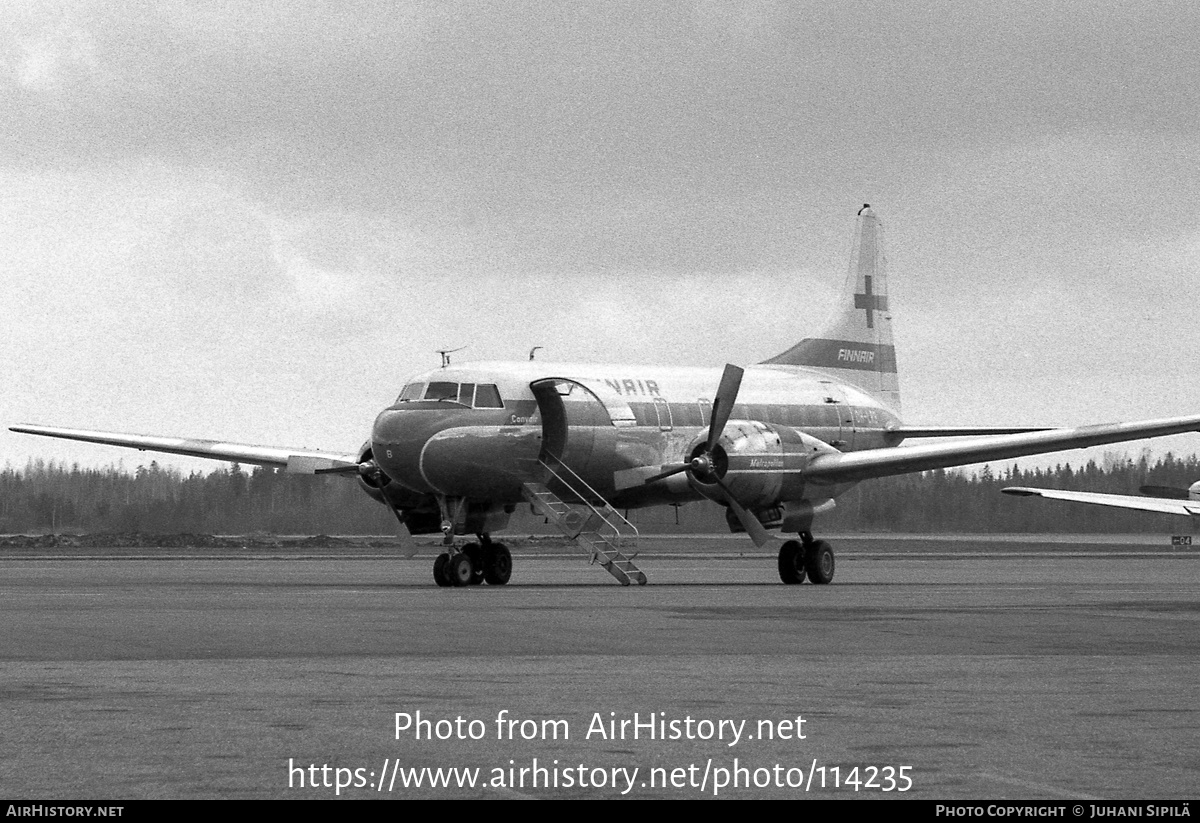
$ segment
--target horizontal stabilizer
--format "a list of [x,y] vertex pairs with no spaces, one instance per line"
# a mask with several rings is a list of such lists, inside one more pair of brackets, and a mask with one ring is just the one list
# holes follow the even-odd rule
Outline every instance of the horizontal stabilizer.
[[357,455],[353,453],[342,453],[272,447],[208,440],[140,435],[29,425],[12,426],[9,431],[150,451],[287,469],[291,473],[308,474],[329,471],[357,471]]
[[1195,431],[1200,431],[1200,415],[1129,423],[1115,423],[986,437],[954,442],[893,447],[846,453],[822,454],[813,458],[803,473],[808,480],[824,483],[846,482],[1025,456]]
[[1001,490],[1005,494],[1020,496],[1034,496],[1052,499],[1093,504],[1126,509],[1139,510],[1167,514],[1200,516],[1200,502],[1190,502],[1183,500],[1124,495],[1018,487],[1009,487]]

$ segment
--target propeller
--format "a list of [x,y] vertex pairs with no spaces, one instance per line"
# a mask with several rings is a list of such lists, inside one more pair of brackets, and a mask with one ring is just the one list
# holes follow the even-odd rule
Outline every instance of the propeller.
[[726,502],[756,546],[760,548],[773,542],[777,539],[769,534],[758,518],[740,505],[732,493],[722,480],[714,474],[713,478],[718,486],[724,491]]
[[[761,547],[775,540],[758,519],[738,502],[729,488],[717,473],[718,463],[714,450],[729,419],[740,388],[744,370],[731,364],[726,364],[712,407],[709,426],[705,442],[694,451],[688,462],[663,467],[663,471],[642,480],[640,484],[649,484],[683,472],[689,472],[702,482],[716,484],[722,491],[726,502],[757,547]],[[639,470],[634,469],[633,474],[622,472],[617,487],[637,485],[640,478]],[[629,477],[637,477],[633,482],[628,482]]]
[[649,484],[681,472],[690,470],[695,474],[705,478],[716,477],[713,450],[731,415],[733,405],[738,393],[744,370],[731,364],[726,364],[712,408],[708,433],[703,448],[696,451],[688,462],[674,465],[660,473],[645,479],[643,484]]
[[416,555],[417,548],[407,524],[404,511],[395,505],[382,489],[389,479],[386,474],[373,458],[356,464],[344,464],[329,468],[315,470],[315,474],[344,474],[357,473],[362,481],[368,485],[380,490],[382,501],[397,519],[397,536],[400,542],[402,552],[410,558]]

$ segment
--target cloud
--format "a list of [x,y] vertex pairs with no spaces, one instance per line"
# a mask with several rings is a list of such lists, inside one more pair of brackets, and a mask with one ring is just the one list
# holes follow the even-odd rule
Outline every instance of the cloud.
[[[7,4],[0,13],[0,236],[1,310],[17,320],[0,331],[14,364],[11,382],[32,419],[67,396],[93,397],[95,408],[186,406],[173,418],[145,414],[146,430],[175,430],[200,413],[214,435],[331,445],[324,436],[391,397],[407,374],[436,363],[435,349],[470,342],[470,357],[522,357],[536,344],[552,359],[750,362],[777,353],[818,323],[844,274],[854,210],[870,200],[885,220],[908,410],[929,422],[1028,423],[1019,403],[1053,404],[1052,422],[1089,421],[1095,395],[1057,389],[1096,368],[1126,386],[1104,396],[1111,413],[1139,417],[1136,396],[1164,399],[1173,376],[1153,355],[1172,350],[1194,300],[1186,278],[1194,263],[1198,58],[1192,42],[1200,7],[1189,3],[1069,8],[1022,2],[932,5],[793,3],[417,3],[123,4]],[[301,414],[321,431],[284,430],[316,383],[329,410]],[[218,396],[280,411],[269,423]]]
[[52,96],[67,86],[79,82],[76,78],[93,76],[96,67],[94,48],[86,34],[77,30],[61,34],[54,38],[17,44],[21,54],[16,71],[16,80],[21,87],[36,92]]
[[969,143],[1021,144],[1100,128],[1113,134],[1195,128],[1188,103],[1197,62],[1177,31],[1196,15],[1189,6],[1082,10],[1067,16],[1037,4],[1011,3],[984,10],[866,6],[834,10],[819,4],[697,2],[675,6],[575,4],[568,10],[528,4],[307,4],[252,8],[171,3],[147,8],[78,4],[26,36],[27,42],[58,42],[53,55],[71,54],[71,43],[85,43],[85,74],[66,72],[57,56],[58,105],[10,94],[9,157],[33,163],[106,163],[127,159],[217,169],[272,212],[346,211],[398,218],[407,228],[517,255],[522,264],[560,271],[633,268],[680,271],[789,265],[797,248],[785,242],[789,231],[827,219],[806,203],[855,201],[877,195],[914,154],[952,152]]

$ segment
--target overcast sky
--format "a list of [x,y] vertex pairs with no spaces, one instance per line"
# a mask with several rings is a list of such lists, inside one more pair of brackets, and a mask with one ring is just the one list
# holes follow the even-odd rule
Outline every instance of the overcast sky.
[[[338,3],[2,3],[0,57],[0,420],[344,450],[356,448],[409,374],[437,365],[436,348],[466,346],[462,359],[524,359],[535,344],[542,360],[710,365],[758,363],[815,330],[844,279],[856,209],[870,201],[884,224],[906,421],[929,424],[1080,424],[1200,413],[1195,347],[1200,263],[1200,3],[899,3],[866,2]],[[96,465],[149,461],[137,453],[2,432],[0,465],[39,456]],[[1198,434],[1162,442],[1187,453],[1200,449]],[[183,468],[215,464],[165,458]]]

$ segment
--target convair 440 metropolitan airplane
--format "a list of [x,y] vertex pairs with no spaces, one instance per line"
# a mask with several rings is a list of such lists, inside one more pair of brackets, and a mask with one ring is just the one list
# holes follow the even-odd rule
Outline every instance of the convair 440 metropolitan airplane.
[[[630,557],[636,532],[617,510],[708,499],[726,507],[731,529],[746,532],[756,545],[776,552],[782,582],[829,584],[836,568],[832,547],[812,535],[814,516],[833,508],[836,497],[865,479],[1199,430],[1200,416],[1068,429],[983,429],[914,427],[902,424],[887,279],[876,214],[866,205],[859,212],[852,260],[840,312],[826,330],[753,367],[723,369],[523,362],[481,362],[440,368],[409,378],[396,401],[377,416],[368,440],[356,453],[337,453],[31,426],[12,427],[14,431],[283,468],[297,473],[343,473],[356,477],[366,492],[394,512],[404,533],[443,533],[447,550],[434,561],[434,579],[442,586],[508,582],[512,565],[510,552],[490,535],[504,529],[516,507],[527,501],[623,583],[647,581]],[[966,440],[900,446],[907,438],[968,436]],[[455,549],[456,535],[473,535],[478,539]]]

